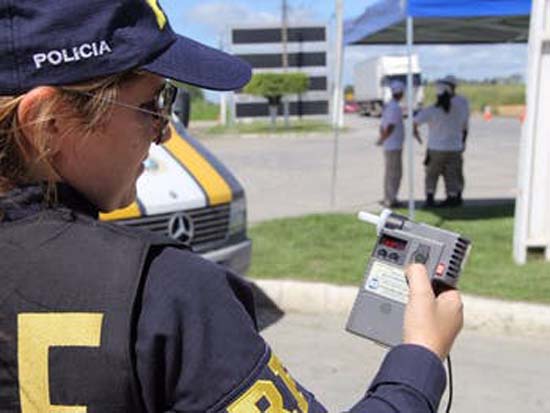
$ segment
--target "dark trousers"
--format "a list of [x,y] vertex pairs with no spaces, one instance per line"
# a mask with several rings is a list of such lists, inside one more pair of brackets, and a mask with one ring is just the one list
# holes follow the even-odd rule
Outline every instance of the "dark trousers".
[[428,161],[426,165],[425,188],[426,194],[435,194],[436,192],[439,176],[443,176],[447,197],[457,197],[461,187],[461,152],[455,151],[438,151],[428,150]]

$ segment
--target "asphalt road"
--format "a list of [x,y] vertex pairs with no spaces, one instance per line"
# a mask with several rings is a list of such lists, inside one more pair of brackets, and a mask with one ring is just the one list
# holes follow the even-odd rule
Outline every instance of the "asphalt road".
[[[550,336],[526,337],[516,337],[512,334],[504,336],[481,332],[463,331],[459,337],[451,354],[453,367],[454,389],[452,413],[539,413],[550,412],[550,394],[548,388],[550,373]],[[386,350],[368,341],[344,332],[345,318],[338,316],[317,316],[298,314],[287,314],[283,319],[266,329],[263,334],[296,380],[304,385],[318,397],[332,413],[345,411],[361,398],[377,370]],[[439,410],[443,412],[447,402],[447,394],[444,394]]]
[[[341,133],[337,141],[337,160],[334,209],[331,205],[331,188],[335,142],[332,133],[303,136],[205,137],[199,129],[191,132],[203,137],[202,142],[227,164],[245,187],[248,201],[249,221],[255,222],[276,217],[292,216],[333,210],[354,212],[363,209],[377,208],[377,202],[382,198],[383,158],[382,150],[375,145],[379,120],[350,115],[346,117],[346,131]],[[466,188],[464,195],[468,200],[477,199],[514,198],[516,193],[518,150],[521,132],[520,120],[509,118],[495,118],[489,123],[478,117],[472,117],[471,132],[465,157]],[[415,199],[423,199],[423,161],[425,146],[415,145],[414,157],[415,173]],[[400,199],[408,198],[408,177],[403,178]],[[439,198],[443,197],[443,183],[441,180],[438,191]]]

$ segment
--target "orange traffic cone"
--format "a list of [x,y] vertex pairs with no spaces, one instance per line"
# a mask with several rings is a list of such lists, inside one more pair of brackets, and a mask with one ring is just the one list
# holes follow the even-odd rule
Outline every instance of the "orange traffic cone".
[[491,121],[493,117],[490,106],[485,106],[484,109],[483,117],[485,121]]

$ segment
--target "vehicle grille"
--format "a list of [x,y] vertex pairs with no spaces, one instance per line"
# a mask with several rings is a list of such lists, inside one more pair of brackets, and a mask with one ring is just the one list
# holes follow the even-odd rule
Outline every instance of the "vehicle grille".
[[[191,242],[191,247],[198,252],[214,248],[226,240],[228,235],[230,208],[230,204],[225,204],[212,207],[207,207],[184,211],[193,221],[194,231],[194,236]],[[174,213],[168,213],[132,219],[115,221],[117,224],[144,229],[165,235],[168,235],[168,224]]]

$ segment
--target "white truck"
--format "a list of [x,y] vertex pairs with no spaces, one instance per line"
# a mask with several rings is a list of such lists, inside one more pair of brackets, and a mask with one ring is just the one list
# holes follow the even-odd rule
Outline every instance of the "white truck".
[[[356,102],[359,106],[359,112],[364,115],[373,116],[380,116],[382,112],[383,107],[392,97],[389,85],[394,80],[401,80],[406,85],[408,69],[408,56],[377,56],[356,64],[354,68],[354,97]],[[412,60],[412,67],[414,91],[413,101],[414,105],[413,110],[418,109],[422,104],[424,97],[419,60],[417,55],[413,55]],[[401,102],[405,114],[406,112],[407,98],[405,96]]]

